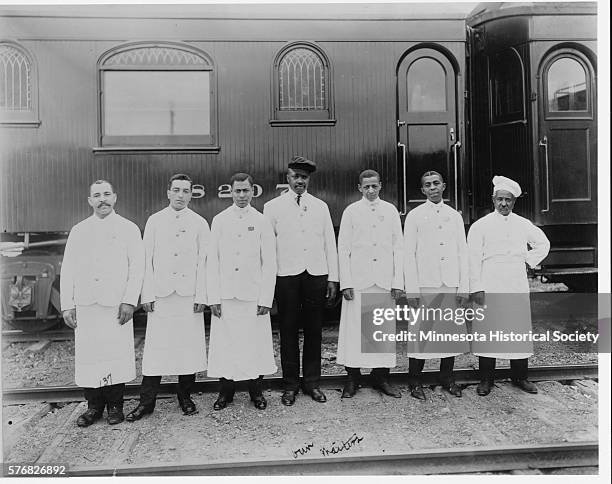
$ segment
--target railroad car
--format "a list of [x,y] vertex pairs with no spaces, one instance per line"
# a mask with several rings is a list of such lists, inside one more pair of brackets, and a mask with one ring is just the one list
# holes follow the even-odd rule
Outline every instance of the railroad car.
[[2,169],[0,220],[2,235],[2,319],[22,329],[43,329],[56,323],[59,309],[58,279],[63,247],[69,228],[90,214],[86,199],[89,184],[96,179],[110,179],[118,194],[117,211],[143,228],[148,216],[164,207],[167,179],[176,172],[190,173],[195,183],[191,207],[209,220],[231,202],[229,179],[234,172],[247,171],[256,179],[254,206],[261,211],[265,202],[287,189],[284,167],[296,153],[318,162],[310,190],[328,203],[336,227],[344,208],[360,196],[356,189],[358,172],[369,167],[381,172],[384,198],[395,204],[402,215],[422,201],[419,177],[426,169],[440,171],[447,181],[446,202],[461,211],[466,227],[490,208],[491,175],[503,174],[516,178],[526,191],[515,209],[544,228],[554,245],[541,269],[547,278],[585,284],[579,277],[596,275],[596,3],[556,4],[482,4],[469,11],[464,4],[194,5],[174,6],[35,6],[3,7],[0,11],[0,121]]

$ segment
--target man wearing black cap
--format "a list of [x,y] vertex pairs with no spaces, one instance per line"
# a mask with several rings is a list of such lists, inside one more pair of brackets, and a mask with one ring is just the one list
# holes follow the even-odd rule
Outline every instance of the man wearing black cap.
[[326,401],[326,397],[319,388],[321,369],[321,334],[322,314],[325,302],[335,299],[338,282],[338,260],[334,230],[327,204],[307,192],[310,176],[316,169],[316,163],[301,156],[295,156],[288,165],[287,178],[290,190],[264,205],[264,213],[272,223],[276,239],[278,274],[276,285],[276,296],[280,319],[281,361],[283,374],[284,392],[281,400],[284,405],[293,405],[299,388],[300,363],[299,358],[299,333],[300,311],[303,311],[304,335],[304,344],[302,360],[303,379],[302,390],[316,401],[322,403]]

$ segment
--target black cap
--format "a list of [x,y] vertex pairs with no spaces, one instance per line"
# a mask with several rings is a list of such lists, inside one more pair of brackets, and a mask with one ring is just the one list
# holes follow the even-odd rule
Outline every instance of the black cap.
[[288,164],[288,168],[293,169],[299,169],[304,171],[308,173],[312,173],[316,171],[316,166],[315,162],[307,159],[301,156],[294,156]]

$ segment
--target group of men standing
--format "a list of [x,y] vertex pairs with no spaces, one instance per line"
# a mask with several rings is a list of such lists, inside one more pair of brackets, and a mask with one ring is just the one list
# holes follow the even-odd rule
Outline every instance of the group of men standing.
[[[346,366],[347,378],[341,397],[352,398],[359,388],[361,368],[371,368],[372,387],[397,399],[402,394],[388,382],[388,374],[396,364],[396,352],[368,353],[361,350],[361,297],[367,293],[388,294],[388,303],[458,308],[470,300],[483,305],[486,293],[497,292],[526,294],[524,307],[507,312],[511,319],[482,322],[492,327],[518,328],[531,324],[525,262],[533,268],[548,254],[549,244],[543,232],[527,220],[512,213],[514,202],[521,192],[517,183],[504,177],[494,177],[493,212],[472,225],[467,241],[461,215],[443,202],[444,180],[438,172],[426,172],[420,181],[427,200],[408,214],[403,233],[397,208],[378,197],[382,187],[379,173],[367,169],[358,176],[362,199],[348,206],[342,216],[337,245],[328,205],[308,192],[311,174],[317,169],[314,161],[294,156],[287,169],[288,191],[264,205],[263,214],[251,206],[253,178],[241,172],[231,178],[233,204],[213,218],[212,225],[189,208],[193,181],[181,173],[170,178],[167,193],[169,206],[149,217],[142,241],[138,227],[113,211],[117,197],[110,182],[98,179],[90,187],[89,202],[94,214],[71,229],[61,271],[62,310],[67,325],[75,329],[75,382],[83,387],[89,409],[76,420],[84,428],[102,417],[106,405],[109,425],[122,422],[124,383],[136,378],[132,318],[139,297],[148,317],[142,368],[143,377],[139,404],[124,418],[131,422],[153,412],[162,375],[178,375],[177,397],[185,416],[197,412],[191,393],[196,373],[208,369],[208,376],[220,378],[220,392],[213,409],[221,410],[233,401],[236,381],[247,381],[251,401],[261,411],[268,405],[262,391],[262,376],[276,372],[270,318],[274,295],[278,306],[284,391],[280,401],[288,407],[294,404],[300,388],[316,402],[327,401],[320,387],[323,307],[335,299],[339,286],[343,297],[336,362]],[[410,395],[425,400],[420,377],[426,358],[441,358],[440,384],[458,398],[462,389],[453,380],[454,356],[469,351],[469,345],[435,346],[418,343],[408,347]],[[486,396],[492,387],[496,357],[511,357],[514,383],[526,391],[538,391],[527,379],[527,358],[534,350],[526,346],[518,353],[502,355],[490,346],[479,348],[475,343],[471,350],[480,357],[481,380],[477,392]],[[210,342],[207,359],[203,314],[206,304],[211,310]],[[465,327],[449,325],[447,321],[429,321],[428,325],[445,325],[443,331],[465,331]],[[300,365],[299,328],[303,327],[303,351]]]

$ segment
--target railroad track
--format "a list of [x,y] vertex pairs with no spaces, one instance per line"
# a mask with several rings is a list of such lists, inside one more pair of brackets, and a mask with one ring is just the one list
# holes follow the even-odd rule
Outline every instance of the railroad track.
[[[50,341],[69,341],[74,339],[74,331],[66,327],[62,329],[50,330],[39,332],[29,332],[15,329],[2,331],[2,340],[4,344],[22,342],[34,342],[47,340]],[[134,337],[144,337],[145,335],[146,327],[134,327]]]
[[533,471],[543,469],[586,467],[598,467],[598,443],[593,441],[552,445],[503,446],[497,447],[469,447],[457,449],[442,449],[424,450],[386,455],[354,455],[343,457],[335,457],[270,460],[249,460],[221,462],[210,464],[195,463],[191,464],[142,466],[136,465],[122,465],[107,469],[96,467],[71,469],[69,475],[74,476],[183,476],[196,475],[200,476],[325,475],[408,475],[457,474],[485,472]]
[[[34,402],[44,402],[55,403],[79,401],[83,400],[83,392],[81,388],[74,386],[49,387],[14,389],[3,389],[3,404],[20,404]],[[529,368],[529,377],[531,381],[565,381],[591,379],[598,379],[598,366],[592,364],[565,366],[541,366]],[[479,382],[479,376],[476,368],[469,369],[458,369],[454,372],[457,383],[465,385]],[[218,391],[219,384],[217,379],[207,379],[195,382],[194,392],[210,393]],[[341,387],[344,383],[346,376],[341,374],[338,375],[323,375],[321,379],[321,387],[326,388]],[[439,371],[427,370],[423,372],[423,384],[428,385],[435,385],[438,381]],[[282,377],[265,377],[263,386],[274,390],[282,389]],[[175,395],[175,383],[162,383],[160,390],[160,397],[171,397]],[[126,399],[138,397],[140,393],[140,384],[127,384],[125,394]],[[397,383],[406,383],[408,376],[407,372],[391,372],[390,381]],[[497,380],[505,380],[510,379],[510,368],[497,368],[496,373]],[[240,391],[245,382],[239,382],[237,387]]]

